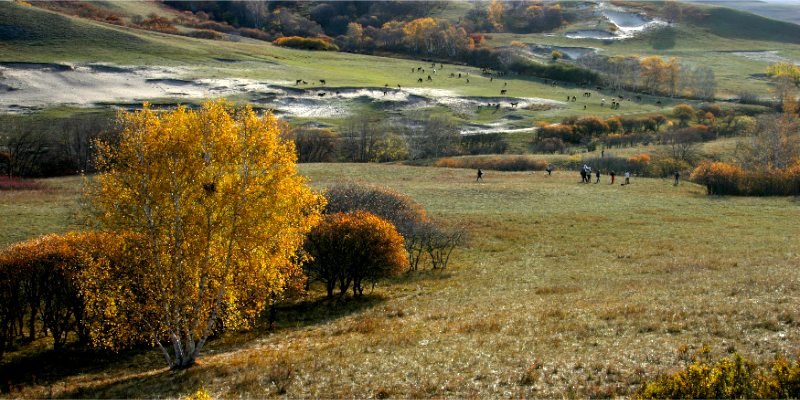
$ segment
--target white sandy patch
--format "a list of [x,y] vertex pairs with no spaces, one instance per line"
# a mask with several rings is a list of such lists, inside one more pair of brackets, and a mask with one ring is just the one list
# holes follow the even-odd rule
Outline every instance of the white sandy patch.
[[776,49],[771,51],[742,51],[730,52],[730,54],[746,58],[751,60],[767,62],[772,63],[792,63],[796,65],[800,65],[800,62],[788,58],[780,55]]
[[565,33],[565,37],[569,38],[580,39],[618,40],[631,38],[647,30],[668,25],[666,21],[655,18],[652,19],[638,13],[627,11],[625,9],[611,5],[607,3],[602,3],[597,6],[598,13],[604,18],[617,27],[617,31],[613,32],[597,29],[592,29],[578,30]]

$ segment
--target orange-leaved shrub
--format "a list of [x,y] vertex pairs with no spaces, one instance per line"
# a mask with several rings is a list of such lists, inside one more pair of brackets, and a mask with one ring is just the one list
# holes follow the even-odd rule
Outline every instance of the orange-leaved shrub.
[[338,46],[327,39],[321,38],[310,38],[295,36],[276,38],[272,43],[278,46],[309,50],[336,51],[339,50]]
[[441,158],[433,165],[437,167],[479,169],[502,171],[544,171],[548,164],[547,161],[524,156],[482,156],[478,157]]
[[310,279],[325,283],[328,297],[332,297],[337,286],[342,297],[352,285],[354,297],[363,295],[363,283],[368,282],[374,283],[379,279],[399,275],[409,266],[402,237],[391,223],[373,214],[361,210],[350,213],[336,213],[327,215],[323,221],[308,234],[305,249],[313,259],[305,266]]
[[707,187],[707,194],[739,194],[739,185],[744,172],[741,168],[727,163],[704,160],[694,169],[690,177],[691,180]]
[[90,292],[96,279],[96,273],[115,263],[114,258],[120,254],[118,245],[126,235],[94,232],[83,232],[60,235],[49,235],[12,245],[0,251],[0,355],[6,349],[13,346],[15,339],[24,336],[34,340],[39,335],[51,334],[55,350],[61,348],[67,341],[69,334],[74,333],[82,344],[89,344],[94,323],[105,319],[103,314],[94,314],[92,304],[94,297]]
[[746,171],[739,167],[721,162],[704,161],[699,164],[692,173],[691,180],[706,186],[708,194],[727,195],[768,196],[785,196],[800,195],[800,161],[784,169],[772,168],[755,171]]
[[327,204],[324,211],[327,214],[342,212],[365,211],[376,215],[392,223],[403,237],[411,270],[416,271],[426,259],[433,269],[446,269],[452,252],[456,246],[463,244],[466,240],[466,233],[460,227],[449,227],[429,219],[424,208],[409,197],[385,187],[349,182],[342,182],[331,187],[325,193]]
[[798,398],[800,394],[800,360],[793,363],[781,357],[776,358],[767,370],[758,368],[755,364],[746,360],[737,353],[714,363],[697,359],[684,369],[673,374],[661,377],[643,384],[634,397],[645,399],[678,398],[744,398],[759,399],[782,398]]

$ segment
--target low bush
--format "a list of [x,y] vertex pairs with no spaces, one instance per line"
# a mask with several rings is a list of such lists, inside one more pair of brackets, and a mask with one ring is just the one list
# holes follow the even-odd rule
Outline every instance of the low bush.
[[702,161],[693,171],[690,179],[695,182],[706,186],[708,195],[734,195],[757,196],[793,196],[800,195],[800,162],[786,169],[771,169],[760,171],[746,171],[739,167],[721,162]]
[[508,146],[503,135],[498,133],[490,133],[486,134],[466,135],[461,137],[459,145],[460,145],[462,154],[478,155],[479,154],[501,154],[505,152]]
[[363,295],[363,284],[367,282],[375,283],[379,279],[399,275],[409,267],[403,238],[391,223],[363,210],[350,213],[336,213],[327,215],[323,222],[312,230],[307,237],[305,249],[312,258],[307,267],[309,279],[324,282],[328,297],[332,297],[337,286],[342,297],[351,286],[355,297]]
[[427,220],[427,214],[422,206],[409,197],[394,191],[388,188],[351,182],[341,182],[330,187],[325,193],[327,203],[324,214],[345,213],[359,211],[365,211],[391,222],[404,237],[411,235],[417,225]]
[[[14,345],[16,339],[25,336],[31,340],[48,334],[52,337],[54,349],[58,350],[66,344],[69,337],[74,334],[82,345],[87,345],[95,339],[95,335],[101,335],[103,330],[114,324],[97,306],[99,301],[115,301],[111,299],[102,299],[96,295],[101,275],[110,273],[110,266],[122,262],[124,241],[129,237],[125,234],[89,232],[58,235],[49,235],[10,246],[0,251],[0,354]],[[130,344],[143,343],[134,339],[136,333],[132,332]]]
[[534,141],[531,145],[532,150],[537,153],[547,153],[551,154],[556,153],[562,153],[566,150],[566,146],[563,141],[559,138],[555,137],[550,137]]
[[221,40],[224,36],[220,33],[213,30],[200,29],[188,32],[184,35],[191,37],[204,39],[215,40]]
[[47,188],[47,186],[39,182],[33,180],[17,178],[14,177],[0,176],[0,190],[42,190]]
[[676,172],[683,174],[691,171],[691,166],[685,161],[669,157],[661,157],[654,159],[650,165],[650,175],[657,177],[670,177]]
[[800,394],[800,360],[791,363],[784,358],[776,358],[767,370],[759,368],[737,353],[714,363],[704,360],[696,360],[679,372],[644,383],[634,397],[645,399],[678,398],[691,398],[695,399],[708,398],[762,398],[798,398]]
[[706,160],[700,163],[693,171],[690,177],[692,181],[706,186],[708,195],[740,194],[739,190],[744,172],[741,168],[722,162],[715,162]]
[[238,31],[239,35],[250,38],[265,41],[269,41],[273,40],[273,36],[261,30],[252,28],[240,28]]
[[531,158],[526,156],[483,156],[481,157],[442,158],[433,165],[437,167],[479,169],[502,171],[544,171],[548,163],[544,160]]
[[321,38],[308,38],[296,36],[290,36],[288,37],[282,37],[274,40],[272,43],[277,46],[308,50],[335,51],[339,50],[338,46],[328,40]]

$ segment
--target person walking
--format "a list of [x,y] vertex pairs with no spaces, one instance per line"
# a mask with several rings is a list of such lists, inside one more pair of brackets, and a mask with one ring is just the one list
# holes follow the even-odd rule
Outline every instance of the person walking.
[[595,172],[596,178],[595,184],[599,183],[600,182],[600,178],[601,174],[599,167]]
[[546,170],[549,177],[554,169],[552,164],[548,163]]
[[677,186],[679,183],[680,176],[680,172],[678,171],[677,170],[674,174],[674,186]]
[[585,183],[586,179],[586,170],[585,168],[581,168],[580,172],[581,176],[581,182],[584,183]]
[[611,183],[609,184],[613,185],[615,181],[615,175],[616,177],[615,171],[611,170],[609,174],[611,179]]
[[482,183],[483,179],[482,178],[483,174],[480,168],[477,171],[477,175],[476,182],[481,181]]
[[626,171],[624,175],[625,181],[624,185],[629,185],[630,183],[630,175],[631,175],[629,171]]

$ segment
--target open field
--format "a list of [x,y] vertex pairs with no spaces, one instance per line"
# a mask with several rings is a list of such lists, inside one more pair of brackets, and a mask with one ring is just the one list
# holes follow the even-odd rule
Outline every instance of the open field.
[[751,92],[763,97],[770,97],[768,81],[764,77],[767,66],[776,62],[800,63],[800,45],[797,40],[800,30],[800,26],[725,8],[708,8],[708,17],[701,22],[691,23],[686,21],[644,32],[630,39],[622,40],[581,39],[564,37],[565,33],[578,29],[606,29],[607,23],[592,24],[587,20],[582,20],[576,25],[565,26],[554,33],[520,35],[508,33],[492,34],[489,43],[495,46],[508,46],[513,41],[542,45],[597,49],[604,55],[635,55],[644,56],[657,55],[663,58],[676,57],[679,61],[692,65],[710,67],[714,71],[718,86],[718,97],[725,98],[734,96],[743,91]]
[[[674,188],[669,180],[634,179],[632,185],[580,184],[577,173],[557,170],[551,178],[541,173],[485,173],[485,183],[474,183],[474,171],[389,165],[313,164],[299,167],[317,188],[348,178],[383,184],[417,199],[435,217],[467,228],[471,236],[468,247],[457,250],[449,270],[421,273],[380,285],[364,301],[318,302],[317,297],[279,312],[279,329],[227,335],[212,342],[196,368],[168,373],[157,350],[110,355],[73,355],[60,362],[47,355],[29,358],[17,353],[15,363],[2,366],[17,397],[178,397],[203,387],[214,397],[267,397],[284,392],[288,397],[573,397],[625,395],[636,389],[642,380],[679,367],[702,343],[711,346],[715,357],[734,351],[762,363],[779,354],[794,356],[800,349],[798,303],[800,210],[796,199],[708,197],[702,187],[685,182]],[[48,193],[0,193],[0,242],[7,243],[47,231],[60,231],[77,198],[74,191]],[[12,237],[7,233],[27,226],[8,205],[24,198],[39,199],[37,215],[48,222]],[[42,365],[35,379],[15,372],[25,365]],[[47,180],[53,186],[75,188],[78,179]]]
[[[44,63],[38,71],[36,66],[5,65],[6,84],[22,90],[0,93],[0,105],[12,109],[37,109],[58,102],[82,107],[137,106],[145,98],[160,104],[196,102],[199,98],[224,96],[239,102],[251,102],[266,108],[284,109],[288,118],[302,124],[310,115],[317,119],[343,116],[367,111],[384,112],[388,109],[407,115],[419,109],[450,116],[481,131],[529,128],[538,120],[556,121],[568,115],[592,115],[636,114],[666,111],[678,101],[663,99],[663,107],[655,104],[658,99],[645,96],[644,103],[626,102],[619,111],[600,106],[600,99],[613,94],[593,92],[592,99],[583,99],[579,88],[546,85],[542,80],[516,76],[491,81],[476,68],[446,63],[436,74],[411,72],[411,68],[431,66],[422,61],[333,52],[315,52],[280,48],[265,42],[239,37],[229,41],[211,41],[126,28],[62,15],[32,7],[3,2],[0,6],[0,19],[14,21],[14,29],[0,30],[0,63]],[[51,87],[59,94],[53,97],[36,90]],[[501,109],[487,109],[486,103],[501,103]],[[120,3],[121,9],[135,8],[136,3]],[[578,102],[565,102],[567,96],[577,96]],[[296,79],[305,80],[309,84],[294,86]],[[450,73],[462,74],[462,79],[448,77]],[[416,82],[433,74],[433,81]],[[510,102],[520,102],[520,107],[511,109]],[[386,96],[382,92],[385,84],[391,89]],[[324,87],[318,82],[321,78],[328,82]],[[74,69],[61,70],[66,63]],[[508,93],[501,96],[500,89],[507,89]],[[396,93],[397,84],[404,89]]]

